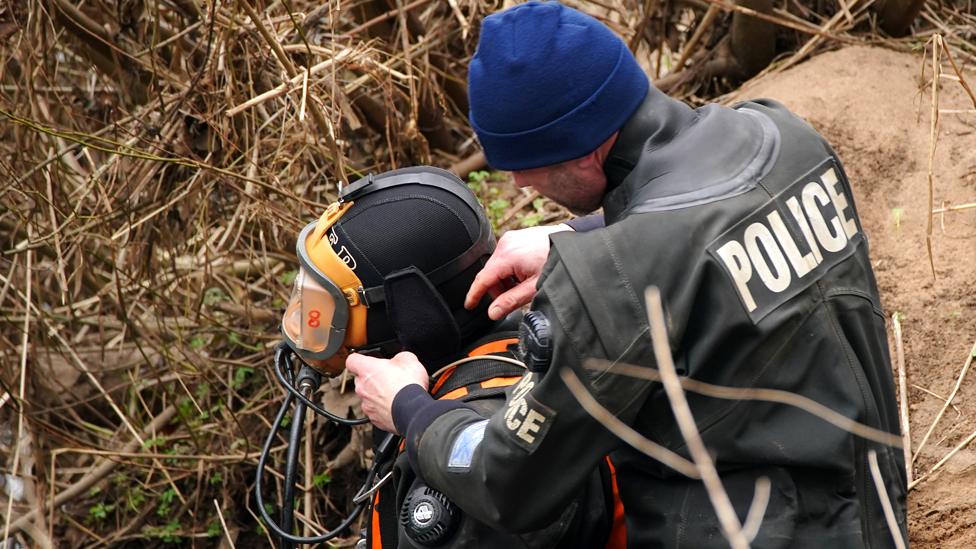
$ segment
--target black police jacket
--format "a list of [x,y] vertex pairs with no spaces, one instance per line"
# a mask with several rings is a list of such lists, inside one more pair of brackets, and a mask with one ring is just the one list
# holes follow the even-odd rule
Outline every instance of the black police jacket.
[[[596,464],[582,487],[554,521],[539,529],[523,533],[515,533],[499,530],[479,521],[442,494],[428,486],[414,471],[406,455],[399,452],[381,470],[381,474],[392,473],[391,481],[383,485],[374,496],[366,532],[366,547],[373,549],[389,548],[422,549],[426,547],[500,549],[571,549],[579,547],[604,547],[608,549],[623,549],[622,537],[623,517],[615,517],[614,510],[620,507],[618,487],[608,461],[602,460]],[[505,359],[513,359],[518,340],[518,331],[505,331],[506,326],[517,328],[521,314],[512,314],[496,331],[469,345],[456,366],[447,367],[432,385],[430,393],[433,398],[464,403],[482,417],[486,419],[505,405],[507,391],[523,376],[524,368]]]
[[[655,367],[644,298],[647,286],[659,287],[666,310],[668,338],[679,374],[716,385],[784,390],[802,395],[862,423],[896,435],[898,424],[883,316],[865,237],[841,163],[824,139],[780,104],[764,99],[730,108],[712,105],[693,110],[653,89],[622,130],[605,167],[612,188],[603,200],[607,227],[579,234],[557,233],[532,306],[552,323],[552,359],[546,374],[527,374],[515,387],[504,410],[493,415],[468,460],[451,463],[460,439],[483,417],[469,409],[450,409],[409,423],[408,450],[426,481],[462,505],[479,510],[483,521],[513,530],[529,530],[557,517],[601,458],[610,451],[621,489],[629,547],[727,547],[701,480],[687,478],[624,444],[581,408],[559,374],[567,368],[581,378],[598,402],[642,435],[687,459],[688,455],[661,384],[620,375],[618,363]],[[753,547],[893,547],[869,466],[869,451],[876,451],[885,491],[904,536],[906,483],[901,450],[862,439],[794,407],[774,403],[717,399],[688,393],[690,408],[741,522],[745,519],[759,477],[771,480],[771,494]],[[597,371],[583,365],[590,357],[605,361]]]

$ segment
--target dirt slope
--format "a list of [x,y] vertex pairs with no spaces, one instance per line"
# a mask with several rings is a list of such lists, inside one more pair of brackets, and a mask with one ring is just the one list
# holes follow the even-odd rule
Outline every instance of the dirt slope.
[[[932,243],[936,275],[934,282],[926,250],[930,91],[920,83],[920,56],[864,47],[855,47],[824,54],[796,68],[754,84],[742,92],[742,98],[769,97],[781,101],[812,124],[833,144],[844,164],[854,189],[858,208],[870,242],[872,258],[887,313],[901,312],[908,377],[912,447],[915,452],[954,384],[976,337],[976,208],[935,216]],[[941,471],[918,484],[909,494],[910,539],[914,547],[976,547],[976,442],[952,458]],[[976,202],[976,113],[943,113],[935,159],[935,206]],[[976,372],[965,379],[959,393],[915,461],[914,477],[920,477],[976,429]],[[974,107],[957,82],[943,80],[940,109],[970,109]],[[969,72],[966,79],[976,85],[976,73]]]

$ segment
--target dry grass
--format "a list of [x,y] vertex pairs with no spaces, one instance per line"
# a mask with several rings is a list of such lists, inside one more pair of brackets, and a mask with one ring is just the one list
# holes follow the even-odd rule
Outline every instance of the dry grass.
[[[0,236],[0,444],[5,454],[6,489],[19,497],[3,499],[4,529],[30,547],[182,543],[215,547],[223,538],[244,546],[267,543],[248,502],[258,447],[280,393],[267,366],[278,336],[277,321],[295,272],[294,239],[303,222],[316,216],[342,184],[366,173],[419,163],[452,166],[463,175],[484,165],[466,122],[465,68],[476,44],[479,21],[503,2],[407,0],[216,2],[189,0],[34,0],[0,3]],[[584,4],[627,39],[652,74],[665,78],[675,60],[689,68],[704,63],[728,31],[730,7],[723,2],[608,0]],[[302,512],[309,523],[324,531],[347,509],[363,474],[362,434],[319,422],[314,425],[313,504]],[[794,58],[840,42],[876,40],[865,5],[849,3],[853,16],[779,11],[767,17],[781,24],[779,40]],[[961,63],[973,61],[966,12],[936,13],[926,8],[924,28],[941,28]],[[547,222],[566,214],[526,193],[495,207],[498,224],[510,228],[536,212]],[[688,74],[673,91],[694,103],[731,90],[730,82]],[[336,409],[356,407],[335,383],[324,397]],[[283,460],[280,446],[271,460],[274,468]],[[915,43],[910,39],[890,43],[904,49]],[[514,194],[503,180],[501,197]]]

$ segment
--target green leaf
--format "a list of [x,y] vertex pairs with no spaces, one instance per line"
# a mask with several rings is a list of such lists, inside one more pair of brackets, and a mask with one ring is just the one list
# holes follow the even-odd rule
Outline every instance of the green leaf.
[[521,226],[526,228],[531,227],[537,226],[541,221],[544,216],[540,213],[533,213],[522,216],[520,222]]
[[178,412],[181,418],[185,420],[189,420],[195,415],[194,406],[188,397],[183,397],[178,400],[177,406]]
[[202,382],[196,386],[194,390],[194,394],[196,398],[202,401],[207,399],[210,394],[210,386],[208,382]]
[[469,172],[468,177],[469,183],[481,183],[488,179],[490,175],[489,171],[481,170],[477,171]]
[[251,351],[258,352],[262,350],[262,348],[258,346],[245,343],[241,340],[240,334],[234,331],[230,331],[228,335],[228,340],[232,343],[236,345],[244,348]]
[[161,537],[163,542],[167,544],[175,544],[180,542],[183,537],[177,534],[180,529],[180,524],[177,519],[173,519],[163,527]]
[[206,288],[204,295],[203,302],[206,305],[212,305],[217,302],[229,299],[227,295],[222,289],[216,287]]
[[138,486],[129,492],[127,499],[127,505],[130,511],[139,511],[145,502],[146,498],[144,491]]
[[278,278],[281,283],[286,286],[292,285],[298,274],[298,269],[284,272]]
[[162,436],[146,439],[143,445],[143,449],[148,450],[165,446],[166,442],[166,438]]
[[254,373],[254,369],[249,367],[237,367],[234,372],[233,381],[233,388],[237,389],[241,388],[249,377]]
[[904,208],[893,208],[891,211],[893,222],[896,229],[900,228],[901,221],[903,217],[904,213]]
[[157,516],[164,517],[170,514],[172,504],[176,496],[176,491],[172,488],[168,488],[162,492],[159,498],[160,504],[156,511]]
[[496,213],[503,212],[510,206],[510,202],[505,199],[494,199],[489,205],[489,209]]
[[101,521],[106,519],[115,506],[114,504],[107,504],[103,502],[99,502],[99,503],[89,508],[89,518],[97,521]]
[[324,473],[317,474],[313,476],[313,486],[317,487],[321,487],[327,485],[331,480],[331,475],[327,472],[322,472]]

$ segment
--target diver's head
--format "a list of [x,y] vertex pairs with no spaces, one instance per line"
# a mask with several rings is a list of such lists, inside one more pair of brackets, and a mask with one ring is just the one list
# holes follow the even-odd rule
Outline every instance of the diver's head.
[[414,167],[372,175],[347,186],[319,220],[306,226],[298,238],[297,251],[301,266],[281,328],[287,342],[306,362],[331,373],[341,370],[342,364],[334,359],[354,350],[387,357],[406,349],[432,365],[458,352],[464,344],[484,335],[492,325],[486,314],[487,298],[475,310],[466,310],[463,305],[468,288],[494,248],[495,240],[481,204],[459,178],[444,170],[431,167]]

